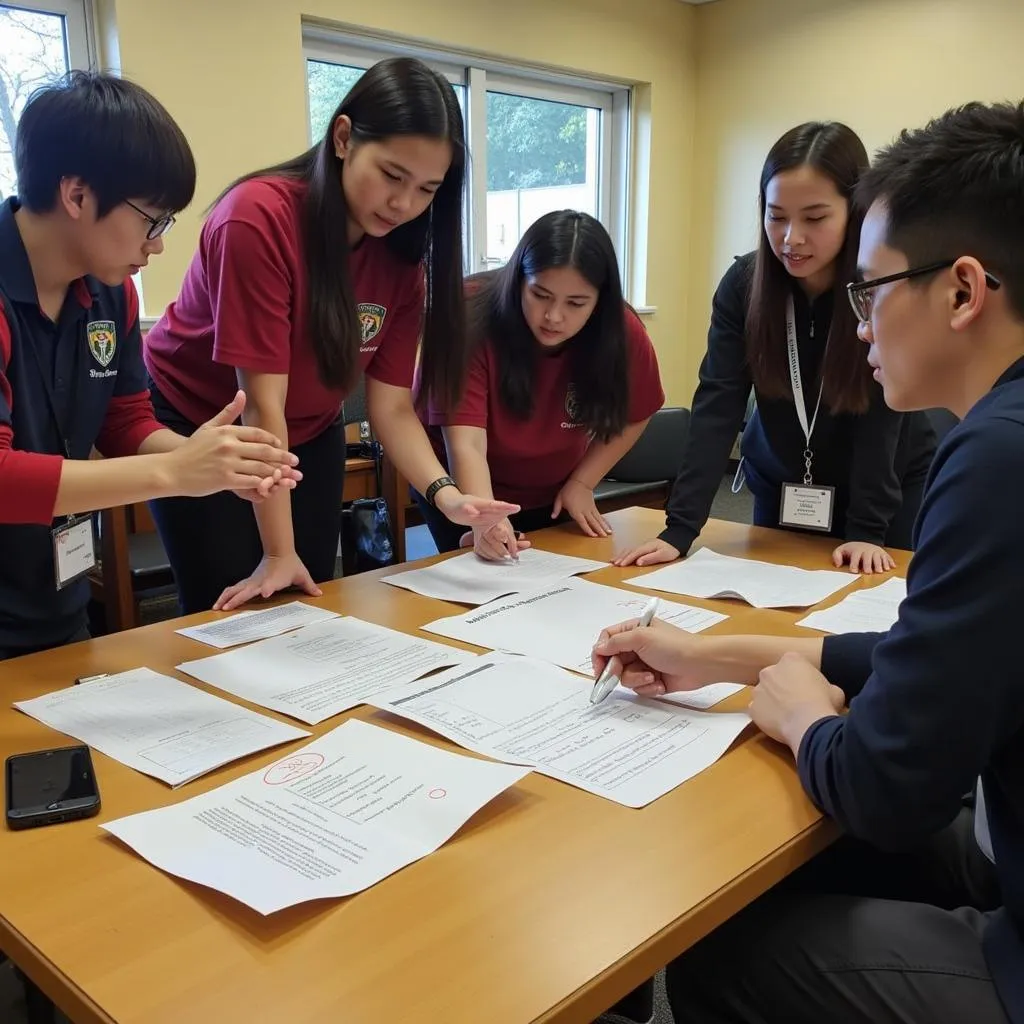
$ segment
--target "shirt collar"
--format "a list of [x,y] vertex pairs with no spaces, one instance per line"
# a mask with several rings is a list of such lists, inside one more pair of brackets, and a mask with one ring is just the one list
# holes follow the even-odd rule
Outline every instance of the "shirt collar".
[[[14,215],[20,205],[16,197],[10,197],[0,205],[0,288],[14,302],[38,306],[38,295],[28,256]],[[84,308],[89,309],[98,295],[98,282],[89,275],[72,282],[69,291]]]

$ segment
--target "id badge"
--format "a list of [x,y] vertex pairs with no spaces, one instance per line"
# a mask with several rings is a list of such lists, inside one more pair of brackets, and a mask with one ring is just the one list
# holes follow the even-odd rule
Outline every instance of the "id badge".
[[780,511],[780,525],[802,529],[829,532],[832,526],[835,487],[798,484],[783,484]]
[[85,518],[75,518],[53,529],[52,534],[56,589],[60,590],[89,572],[96,564],[92,518],[90,516]]

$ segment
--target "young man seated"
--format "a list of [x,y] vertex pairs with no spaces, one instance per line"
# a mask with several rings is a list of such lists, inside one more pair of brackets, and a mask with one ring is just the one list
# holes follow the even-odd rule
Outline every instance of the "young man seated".
[[860,198],[868,208],[860,245],[858,281],[849,288],[868,358],[894,410],[945,407],[961,418],[936,455],[916,529],[916,548],[898,621],[887,634],[854,634],[815,639],[692,636],[659,622],[643,630],[629,623],[606,630],[595,649],[595,670],[611,656],[622,660],[624,683],[643,695],[686,689],[724,678],[756,684],[750,711],[756,725],[792,750],[806,792],[847,834],[834,848],[668,966],[668,990],[677,1022],[1001,1024],[1024,1022],[1024,686],[1020,638],[1024,587],[1024,105],[969,104],[909,133],[881,152],[862,184]]
[[[269,432],[233,425],[245,403],[243,393],[189,439],[162,427],[153,415],[141,352],[138,299],[130,276],[163,250],[163,235],[193,196],[196,170],[187,140],[165,109],[142,88],[112,76],[75,72],[64,82],[36,93],[25,108],[18,126],[15,153],[19,195],[0,204],[0,659],[85,638],[88,583],[83,577],[94,562],[91,511],[168,495],[200,496],[227,488],[258,501],[276,487],[292,487],[299,478],[294,459]],[[106,459],[89,460],[94,445]]]

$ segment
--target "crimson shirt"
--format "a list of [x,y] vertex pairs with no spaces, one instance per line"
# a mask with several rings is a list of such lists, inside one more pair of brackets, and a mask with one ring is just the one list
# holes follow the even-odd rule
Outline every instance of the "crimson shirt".
[[[237,389],[236,369],[289,376],[285,413],[291,446],[315,438],[337,418],[344,393],[321,383],[307,327],[308,280],[302,243],[302,205],[307,185],[301,180],[278,177],[250,179],[233,188],[217,205],[203,226],[200,241],[178,296],[146,336],[145,364],[158,388],[177,410],[197,425],[209,419],[231,400]],[[370,377],[394,386],[411,388],[423,318],[424,294],[422,266],[402,263],[382,239],[366,237],[350,252],[349,266],[362,330],[359,364]]]
[[[533,391],[534,407],[529,419],[523,420],[512,415],[500,402],[499,365],[491,343],[480,345],[469,367],[464,395],[454,411],[448,414],[432,402],[427,414],[432,442],[442,461],[447,461],[440,427],[461,425],[484,428],[487,432],[487,459],[494,497],[529,509],[549,506],[586,453],[591,439],[584,426],[574,421],[574,404],[570,354],[567,347],[556,353],[543,355],[537,361]],[[628,420],[631,424],[648,419],[665,401],[654,348],[638,316],[627,308],[626,327],[630,388]]]

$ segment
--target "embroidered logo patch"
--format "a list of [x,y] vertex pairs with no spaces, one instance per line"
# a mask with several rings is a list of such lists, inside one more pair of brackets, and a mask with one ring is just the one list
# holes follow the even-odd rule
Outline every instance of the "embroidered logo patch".
[[357,312],[361,330],[361,343],[364,347],[379,333],[382,328],[387,312],[387,307],[374,303],[358,303]]
[[117,341],[114,321],[104,320],[87,323],[87,341],[90,352],[99,365],[105,368],[109,365],[115,354]]

